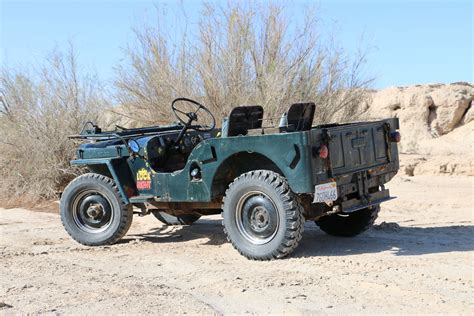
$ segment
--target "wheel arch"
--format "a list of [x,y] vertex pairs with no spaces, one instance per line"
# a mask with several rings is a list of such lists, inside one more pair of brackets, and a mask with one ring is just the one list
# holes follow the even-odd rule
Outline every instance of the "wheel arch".
[[235,153],[225,159],[219,166],[214,174],[211,187],[211,195],[215,197],[224,195],[225,191],[229,185],[234,179],[247,172],[257,170],[267,170],[275,172],[285,177],[285,175],[281,169],[274,161],[262,153],[252,152],[246,152],[242,151],[242,152]]
[[136,195],[137,191],[134,179],[125,159],[92,159],[88,160],[84,159],[85,160],[74,160],[70,163],[73,165],[86,167],[91,172],[99,174],[107,177],[113,179],[119,191],[121,197],[127,205],[129,202],[129,196]]
[[111,178],[113,178],[113,176],[111,172],[108,164],[104,162],[105,163],[92,164],[86,165],[86,167],[90,172],[95,173]]

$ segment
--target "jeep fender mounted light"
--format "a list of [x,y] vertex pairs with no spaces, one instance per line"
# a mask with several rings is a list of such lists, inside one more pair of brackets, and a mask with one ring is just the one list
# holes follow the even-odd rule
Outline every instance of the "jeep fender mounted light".
[[129,149],[133,152],[131,153],[138,154],[139,150],[140,150],[140,146],[136,140],[134,140],[132,139],[128,141],[128,145]]
[[390,133],[390,137],[389,138],[391,142],[394,142],[399,143],[401,140],[401,134],[399,132],[395,131],[395,132]]

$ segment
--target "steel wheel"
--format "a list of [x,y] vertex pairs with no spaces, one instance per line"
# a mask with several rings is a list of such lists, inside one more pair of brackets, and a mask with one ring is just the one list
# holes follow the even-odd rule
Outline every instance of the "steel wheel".
[[224,231],[232,245],[243,255],[250,259],[257,260],[269,260],[286,256],[294,250],[301,239],[304,227],[303,209],[296,196],[291,190],[286,180],[283,176],[269,170],[257,170],[242,174],[232,182],[226,192],[223,202],[223,219]]
[[70,236],[75,240],[84,245],[95,246],[113,244],[125,235],[129,228],[132,222],[133,212],[131,204],[125,204],[121,197],[118,189],[113,180],[105,176],[93,173],[89,173],[80,176],[73,180],[65,189],[62,195],[60,203],[60,212],[62,224]]
[[254,244],[265,244],[272,240],[278,231],[279,223],[279,215],[276,207],[272,200],[264,193],[260,191],[250,191],[243,195],[238,201],[235,214],[236,218],[237,228],[244,237]]
[[92,190],[85,190],[77,195],[73,203],[71,210],[74,221],[78,228],[88,233],[100,233],[108,228],[113,220],[113,214],[110,201],[105,197],[99,193]]

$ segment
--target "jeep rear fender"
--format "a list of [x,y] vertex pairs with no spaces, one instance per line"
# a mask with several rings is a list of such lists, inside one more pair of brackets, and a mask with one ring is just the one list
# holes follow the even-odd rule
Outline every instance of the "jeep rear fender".
[[310,146],[308,142],[308,133],[304,132],[295,133],[275,134],[254,136],[238,137],[231,137],[220,139],[213,139],[208,141],[208,146],[212,147],[212,152],[215,156],[214,162],[209,164],[208,170],[212,173],[212,187],[211,191],[213,197],[223,194],[227,185],[237,177],[243,173],[254,170],[262,169],[274,171],[282,175],[287,179],[291,189],[296,193],[302,193],[311,192],[313,176],[308,170],[312,170],[311,163],[311,153]]
[[217,169],[214,175],[211,192],[213,197],[223,195],[231,182],[240,175],[253,170],[268,170],[273,171],[283,176],[286,176],[277,165],[277,164],[263,154],[259,153],[239,152],[229,157],[222,162]]

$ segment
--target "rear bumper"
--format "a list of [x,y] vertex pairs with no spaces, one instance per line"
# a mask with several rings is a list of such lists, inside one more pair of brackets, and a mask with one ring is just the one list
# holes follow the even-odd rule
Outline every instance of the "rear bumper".
[[343,213],[351,213],[361,209],[369,207],[395,198],[390,196],[388,188],[384,190],[380,191],[370,194],[366,195],[366,197],[362,199],[353,199],[345,201],[340,204],[342,214]]

